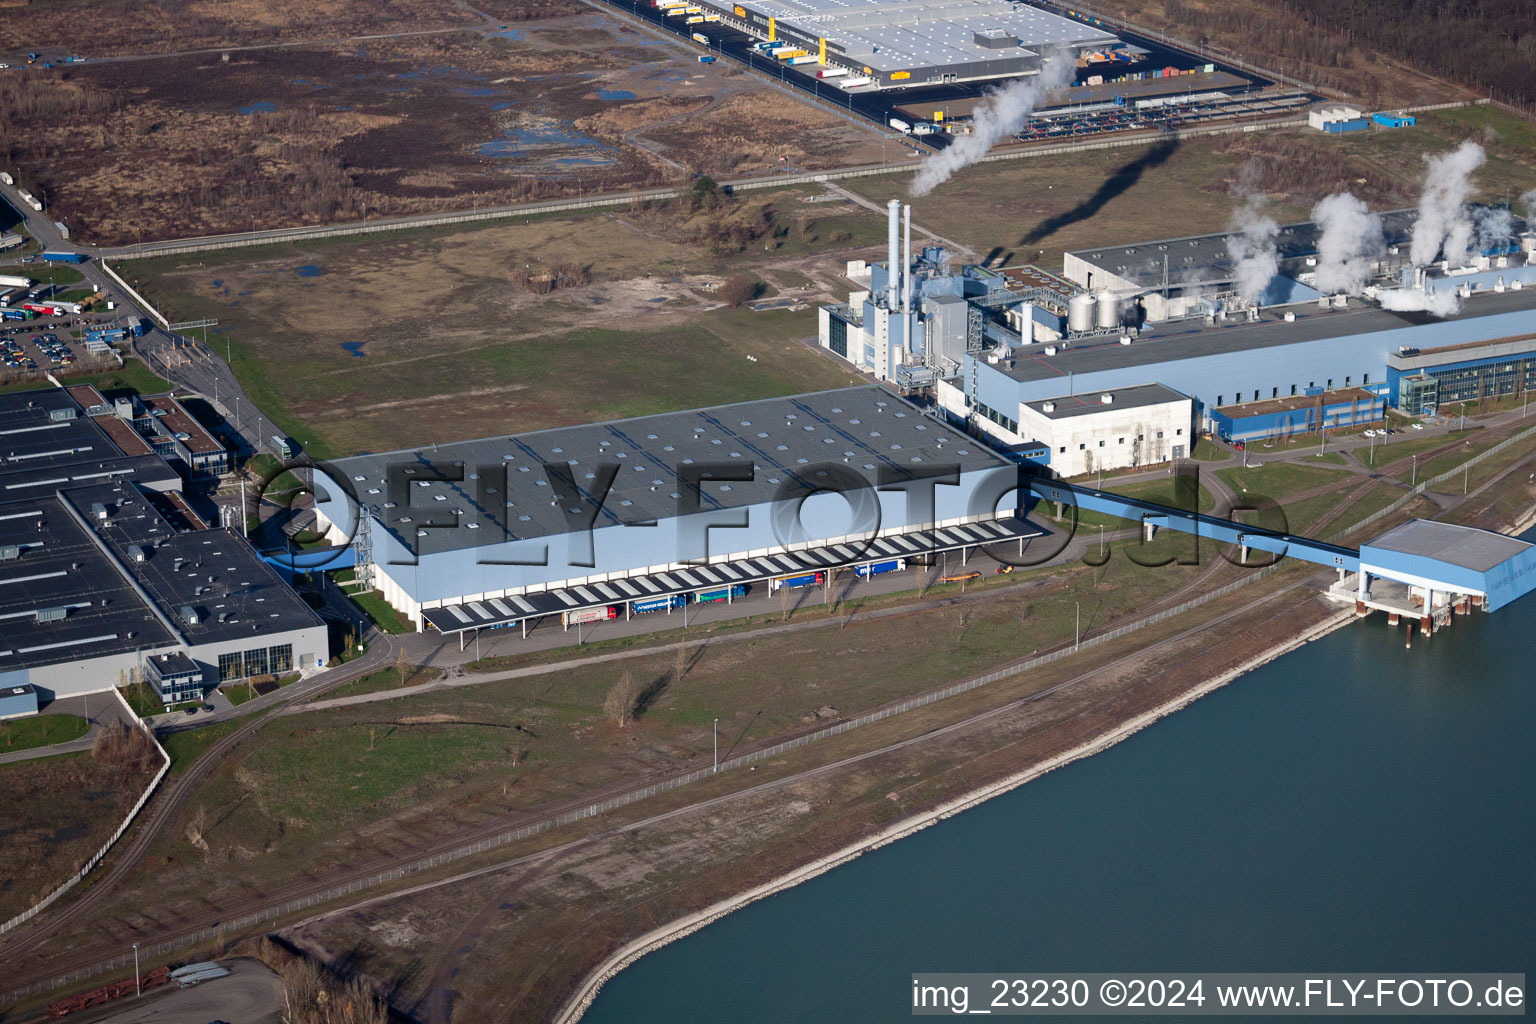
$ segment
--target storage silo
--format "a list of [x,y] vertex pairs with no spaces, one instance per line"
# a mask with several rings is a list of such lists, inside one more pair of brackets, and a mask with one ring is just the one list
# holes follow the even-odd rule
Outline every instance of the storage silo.
[[1120,301],[1114,293],[1107,291],[1103,291],[1096,296],[1096,321],[1098,329],[1114,329],[1120,327]]
[[1068,331],[1081,333],[1092,331],[1094,326],[1094,316],[1096,304],[1094,297],[1090,294],[1085,292],[1074,296],[1068,301]]

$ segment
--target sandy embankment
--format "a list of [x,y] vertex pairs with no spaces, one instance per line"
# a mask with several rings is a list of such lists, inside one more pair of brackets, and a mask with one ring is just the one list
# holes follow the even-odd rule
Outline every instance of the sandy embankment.
[[772,881],[704,908],[627,943],[592,971],[556,1019],[557,1024],[575,1024],[591,1004],[604,983],[643,955],[693,932],[736,909],[813,878],[872,849],[880,847],[1007,792],[1053,770],[1103,750],[1241,676],[1356,619],[1352,609],[1343,610],[1301,634],[1274,645],[1228,671],[1200,683],[1176,697],[1064,753],[1039,762],[1011,776],[891,825],[867,838],[807,864]]

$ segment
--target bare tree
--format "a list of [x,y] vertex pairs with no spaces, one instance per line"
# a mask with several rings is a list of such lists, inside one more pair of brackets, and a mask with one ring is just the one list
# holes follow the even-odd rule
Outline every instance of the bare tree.
[[604,703],[604,714],[621,727],[625,727],[632,722],[637,711],[641,693],[641,689],[631,672],[626,670],[615,683],[608,693]]
[[404,687],[413,670],[406,650],[403,644],[399,648],[394,666],[397,672],[399,680],[399,686]]
[[738,274],[725,279],[720,286],[718,293],[722,301],[733,307],[740,306],[752,300],[757,295],[758,285],[748,277]]

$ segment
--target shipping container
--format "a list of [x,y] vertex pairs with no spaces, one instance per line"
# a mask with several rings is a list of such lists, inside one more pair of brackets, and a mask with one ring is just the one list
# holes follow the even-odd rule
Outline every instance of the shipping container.
[[904,570],[907,566],[906,560],[898,558],[874,563],[857,566],[855,571],[858,577],[867,579],[871,577],[889,572]]
[[782,588],[795,589],[822,585],[825,580],[825,574],[821,572],[807,572],[809,573],[779,577],[772,580],[770,586],[770,591],[777,591]]
[[579,624],[617,619],[617,609],[612,606],[602,606],[569,611],[562,614],[562,623],[564,627]]
[[632,604],[633,610],[637,613],[646,613],[669,610],[682,607],[686,602],[686,597],[681,594],[635,600]]
[[747,589],[745,585],[734,585],[727,587],[723,587],[715,590],[703,591],[696,596],[696,603],[715,603],[746,595]]
[[699,63],[710,64],[716,62],[716,58],[711,55],[699,55],[697,59]]

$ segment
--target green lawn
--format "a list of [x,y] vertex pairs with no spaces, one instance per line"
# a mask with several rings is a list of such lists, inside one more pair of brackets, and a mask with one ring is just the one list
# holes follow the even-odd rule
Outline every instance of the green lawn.
[[241,725],[243,720],[236,719],[189,730],[174,732],[158,737],[160,743],[171,758],[170,775],[179,774],[192,764],[205,750]]
[[443,670],[429,666],[410,666],[403,684],[397,670],[393,667],[380,670],[325,692],[320,699],[329,699],[390,690],[398,690],[404,693],[411,689],[434,681],[441,677]]
[[1332,469],[1286,461],[1277,461],[1264,464],[1219,470],[1218,475],[1237,493],[1260,494],[1281,501],[1290,495],[1319,486],[1350,480],[1351,476]]
[[71,741],[85,735],[89,728],[89,722],[83,717],[64,714],[43,714],[0,722],[0,752],[10,752]]
[[396,635],[414,632],[415,628],[411,622],[402,616],[391,606],[387,603],[376,590],[365,593],[348,593],[349,600],[379,628],[385,632]]

